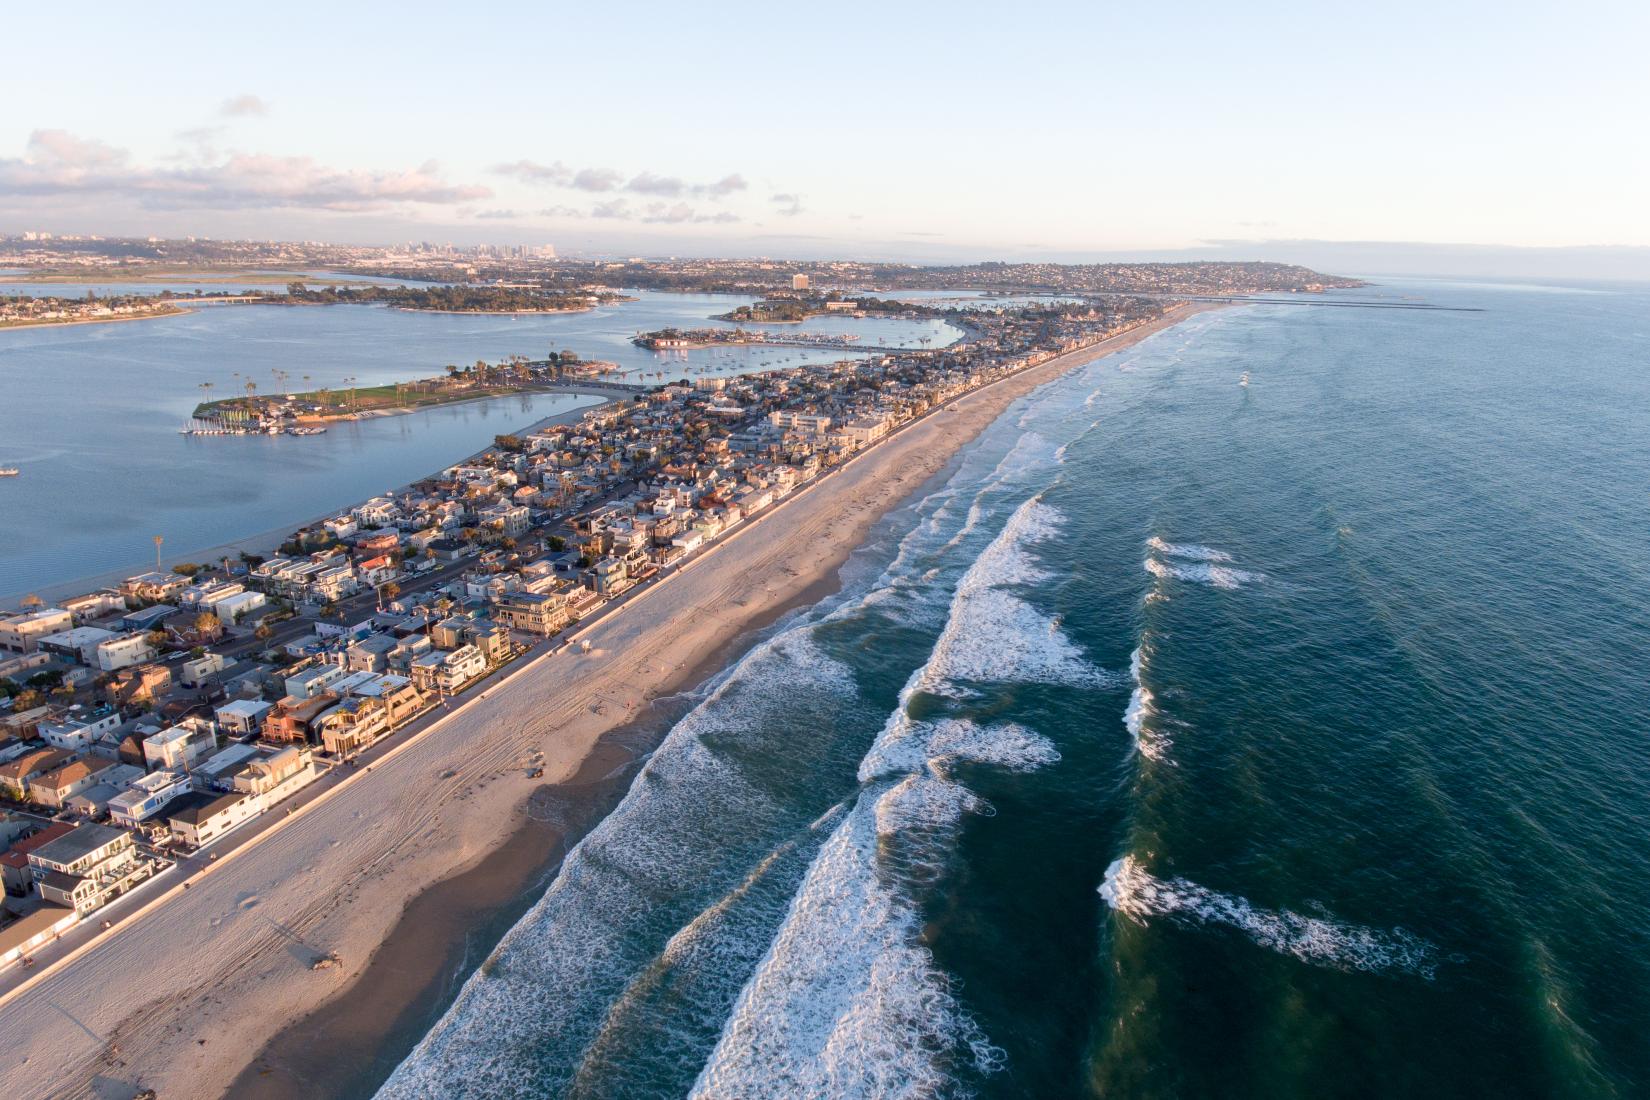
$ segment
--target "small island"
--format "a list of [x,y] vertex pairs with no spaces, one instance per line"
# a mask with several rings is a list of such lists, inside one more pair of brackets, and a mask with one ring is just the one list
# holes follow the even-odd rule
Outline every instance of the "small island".
[[549,289],[535,284],[398,286],[362,285],[312,287],[301,281],[290,282],[284,296],[263,296],[266,303],[289,305],[382,304],[409,311],[462,314],[537,314],[583,312],[607,303],[636,300],[612,291],[587,292]]
[[389,384],[258,395],[255,383],[247,382],[247,394],[198,404],[182,435],[314,435],[324,433],[328,422],[398,415],[436,406],[521,393],[564,389],[580,380],[589,380],[617,369],[614,363],[584,360],[574,351],[551,352],[541,361],[517,355],[493,365],[479,360],[472,366],[448,365],[442,375]]
[[774,294],[757,302],[740,306],[724,314],[716,315],[710,319],[741,323],[800,323],[812,317],[837,314],[864,318],[872,315],[913,318],[929,315],[929,311],[908,302],[883,300],[872,297],[845,297],[835,291],[824,294]]
[[790,333],[781,336],[758,330],[714,328],[688,329],[667,328],[638,334],[631,341],[635,346],[654,351],[684,351],[720,346],[767,345],[774,346],[814,346],[831,349],[860,340],[858,334]]

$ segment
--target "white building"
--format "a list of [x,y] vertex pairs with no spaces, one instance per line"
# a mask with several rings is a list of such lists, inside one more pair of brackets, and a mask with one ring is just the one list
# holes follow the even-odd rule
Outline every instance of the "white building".
[[189,688],[200,687],[207,683],[210,677],[227,669],[230,663],[226,657],[219,653],[209,652],[199,657],[184,661],[178,665],[178,682],[183,686]]
[[98,668],[104,671],[113,671],[155,660],[156,652],[144,633],[134,632],[102,640],[95,647],[95,661]]
[[163,730],[144,739],[143,744],[145,760],[150,769],[177,768],[186,769],[197,761],[211,754],[217,748],[217,738],[214,724],[201,719],[190,718],[177,725]]
[[330,664],[313,665],[285,678],[284,687],[286,695],[302,700],[312,698],[329,689],[331,685],[344,677],[346,670],[338,665]]
[[177,811],[169,815],[169,826],[174,835],[185,844],[197,848],[218,838],[295,793],[318,777],[308,747],[289,746],[272,752],[260,751],[237,768],[231,780],[232,790],[222,794],[195,792],[180,800]]
[[267,605],[267,598],[263,593],[252,591],[244,591],[225,598],[215,603],[212,609],[221,621],[227,624],[236,624],[242,621],[246,615]]
[[486,658],[474,644],[466,644],[450,651],[435,651],[414,659],[409,670],[413,683],[420,691],[454,693],[487,670]]
[[112,827],[88,824],[79,826],[72,832],[49,842],[29,853],[28,860],[43,899],[49,903],[67,907],[82,915],[95,911],[149,877],[158,869],[158,865],[137,853],[134,837],[130,832]]
[[178,770],[159,770],[133,780],[126,789],[107,803],[111,819],[114,825],[131,828],[153,816],[168,803],[191,789],[188,774]]
[[0,618],[0,648],[15,653],[26,653],[33,652],[41,638],[69,629],[74,624],[71,611],[54,607],[25,612]]
[[122,718],[114,707],[105,706],[89,709],[76,705],[55,720],[38,723],[37,734],[51,746],[73,752],[83,752],[103,736],[119,726]]
[[795,430],[823,436],[829,429],[833,420],[828,416],[793,410],[775,410],[769,414],[769,420],[772,425],[782,429]]
[[260,700],[234,700],[216,708],[215,714],[221,729],[231,736],[242,736],[255,734],[259,731],[264,714],[271,709],[271,704]]

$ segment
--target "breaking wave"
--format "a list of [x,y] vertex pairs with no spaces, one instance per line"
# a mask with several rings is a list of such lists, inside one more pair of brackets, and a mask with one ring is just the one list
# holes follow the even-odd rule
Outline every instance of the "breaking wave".
[[1144,926],[1157,917],[1187,926],[1222,926],[1238,931],[1256,944],[1313,965],[1340,970],[1374,973],[1408,973],[1431,979],[1438,963],[1436,947],[1402,929],[1383,930],[1280,910],[1265,910],[1238,896],[1213,891],[1182,878],[1161,879],[1150,874],[1132,854],[1111,864],[1099,892],[1115,912]]
[[960,1055],[982,1074],[997,1067],[1002,1055],[955,999],[946,976],[920,941],[920,917],[887,880],[878,855],[887,832],[946,829],[978,800],[958,785],[914,776],[874,797],[868,791],[819,851],[770,950],[738,999],[719,1042],[690,1094],[695,1098],[838,1097],[928,1097],[944,1093],[953,1080],[945,1062]]
[[1146,662],[1147,646],[1143,641],[1131,654],[1130,673],[1134,685],[1123,721],[1131,736],[1136,750],[1143,756],[1157,762],[1168,762],[1168,750],[1172,745],[1172,740],[1148,722],[1157,715],[1154,696],[1144,683],[1143,674]]
[[[959,581],[945,625],[925,664],[912,673],[859,770],[863,791],[814,860],[772,945],[745,986],[693,1090],[693,1097],[929,1097],[957,1087],[956,1065],[984,1074],[997,1068],[1003,1055],[956,999],[949,978],[921,941],[921,917],[910,894],[941,871],[964,815],[991,813],[990,805],[948,773],[959,760],[1026,772],[1060,759],[1049,740],[1018,724],[983,725],[960,719],[914,722],[908,708],[917,691],[941,692],[952,677],[991,678],[1096,675],[1045,618],[997,587],[1043,576],[1025,546],[1058,530],[1060,514],[1033,498],[1023,503]],[[1010,662],[981,658],[980,639],[1001,650],[1006,629],[1018,630],[1035,621],[1039,660]]]
[[[537,1096],[567,1091],[588,1045],[635,1013],[636,977],[662,962],[675,976],[677,1002],[691,995],[695,1012],[721,1021],[781,917],[783,899],[764,921],[757,912],[723,914],[727,901],[758,887],[788,898],[814,849],[811,842],[798,857],[762,838],[806,836],[795,807],[749,773],[726,748],[760,739],[774,728],[830,720],[833,714],[855,704],[851,672],[816,646],[810,624],[793,628],[752,650],[671,730],[615,809],[570,851],[547,891],[466,983],[451,1008],[384,1084],[379,1096],[395,1098],[438,1095]],[[750,878],[752,866],[780,877],[765,884]],[[729,961],[744,957],[744,970]]]
[[1235,589],[1265,580],[1265,575],[1207,562],[1187,563],[1163,561],[1149,556],[1143,563],[1147,572],[1157,577],[1170,577],[1184,581],[1203,584],[1222,589]]
[[1169,543],[1158,537],[1154,536],[1147,541],[1148,547],[1159,554],[1178,558],[1211,562],[1229,562],[1233,560],[1230,554],[1214,548],[1195,544],[1179,544]]
[[1019,506],[999,534],[969,568],[957,586],[946,624],[920,677],[919,688],[936,694],[963,695],[959,682],[1039,682],[1079,686],[1106,686],[1116,681],[1110,675],[1089,663],[1055,620],[1004,588],[1047,580],[1050,575],[1037,564],[1028,546],[1056,534],[1064,517],[1034,496]]

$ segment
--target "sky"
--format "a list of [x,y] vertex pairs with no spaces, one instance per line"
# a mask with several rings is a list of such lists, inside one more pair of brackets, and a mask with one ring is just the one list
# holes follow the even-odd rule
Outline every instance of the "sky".
[[8,12],[5,110],[0,111],[0,230],[391,242],[405,239],[555,245],[562,254],[845,256],[921,260],[1318,256],[1412,270],[1565,267],[1564,274],[1650,274],[1650,144],[1643,137],[1650,98],[1650,3],[1392,3],[1357,7],[1299,3],[789,4],[311,4],[293,0],[278,6],[168,4],[163,15],[131,4],[81,9],[71,29],[46,5]]

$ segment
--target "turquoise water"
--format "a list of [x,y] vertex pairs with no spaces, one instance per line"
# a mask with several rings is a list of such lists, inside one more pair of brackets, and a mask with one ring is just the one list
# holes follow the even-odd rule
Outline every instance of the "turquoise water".
[[1650,290],[1433,284],[1381,288],[1482,314],[1247,306],[1203,315],[1022,399],[853,560],[840,595],[794,615],[723,674],[666,737],[618,808],[575,849],[550,887],[386,1085],[382,1096],[1618,1096],[1650,1088],[1650,965],[1643,914],[1650,901],[1650,689],[1650,379]]

